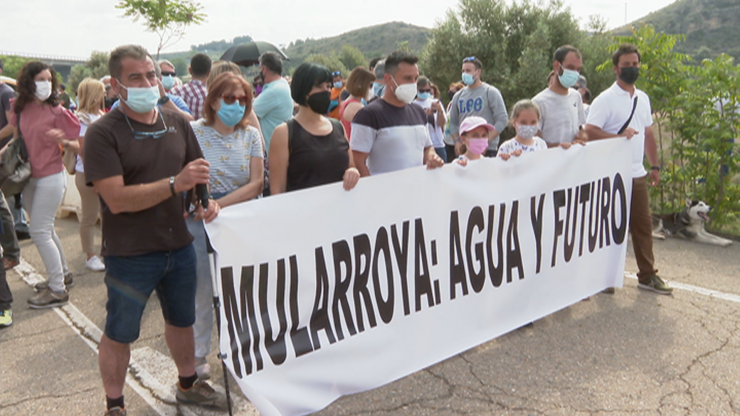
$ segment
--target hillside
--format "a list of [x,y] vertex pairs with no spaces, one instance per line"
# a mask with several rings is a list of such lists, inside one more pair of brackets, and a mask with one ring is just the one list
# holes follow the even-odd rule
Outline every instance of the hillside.
[[285,51],[291,60],[291,65],[296,65],[300,63],[308,56],[315,53],[329,55],[333,52],[339,52],[343,45],[350,45],[358,48],[368,60],[380,56],[386,55],[398,49],[398,43],[407,42],[411,51],[420,52],[427,43],[427,36],[431,33],[430,29],[399,22],[391,22],[384,24],[362,28],[329,38],[300,40],[291,43]]
[[736,62],[740,63],[740,0],[677,0],[672,4],[635,21],[626,26],[613,30],[617,34],[627,34],[629,26],[637,26],[643,23],[650,24],[660,31],[671,34],[686,34],[686,41],[678,44],[675,49],[679,52],[688,53],[696,59],[713,58],[721,53],[725,53],[734,57]]

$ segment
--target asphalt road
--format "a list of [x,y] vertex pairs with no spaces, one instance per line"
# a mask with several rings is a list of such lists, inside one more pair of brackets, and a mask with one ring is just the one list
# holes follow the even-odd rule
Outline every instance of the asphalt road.
[[[726,249],[677,240],[655,242],[655,252],[660,275],[677,286],[673,296],[662,296],[636,289],[636,281],[628,277],[615,295],[599,294],[536,322],[530,327],[519,329],[381,388],[342,398],[317,414],[336,415],[740,415],[740,242]],[[60,309],[28,310],[25,300],[34,293],[28,283],[40,278],[32,269],[43,272],[43,265],[31,241],[22,242],[22,254],[28,265],[7,274],[14,297],[14,326],[0,331],[0,416],[35,415],[103,415],[104,395],[97,367],[96,344],[105,320],[105,292],[102,273],[86,271],[77,232],[75,215],[57,221],[57,229],[76,280],[69,306]],[[158,302],[153,297],[147,307],[140,339],[133,346],[133,360],[125,392],[129,415],[219,414],[176,405],[173,397],[176,374],[166,351]],[[232,394],[236,399],[236,415],[257,415],[232,382]],[[218,384],[224,385],[219,363],[213,353],[209,360]],[[629,250],[626,271],[637,270]]]

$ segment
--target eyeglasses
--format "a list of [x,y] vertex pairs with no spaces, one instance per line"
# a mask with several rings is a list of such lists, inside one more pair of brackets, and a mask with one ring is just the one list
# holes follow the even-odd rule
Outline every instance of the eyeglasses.
[[341,76],[341,72],[340,71],[336,71],[331,73],[332,77],[337,76]]
[[163,77],[168,76],[176,77],[176,72],[174,72],[162,71],[161,73]]
[[240,105],[244,106],[248,103],[249,97],[245,95],[242,96],[228,95],[225,94],[221,96],[224,103],[230,105],[232,104],[238,100]]
[[463,63],[468,62],[474,62],[476,58],[475,56],[469,56],[471,57],[467,57],[463,59]]
[[129,119],[124,112],[125,118],[134,136],[134,139],[141,140],[148,138],[157,139],[161,138],[167,131],[168,129],[163,117],[161,111],[158,111],[161,120],[164,126],[164,129],[159,131],[153,132],[139,132],[134,130],[131,124]]

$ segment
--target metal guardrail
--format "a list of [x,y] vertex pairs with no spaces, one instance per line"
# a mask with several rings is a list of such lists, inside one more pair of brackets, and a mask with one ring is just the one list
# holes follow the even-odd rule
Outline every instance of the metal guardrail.
[[17,56],[27,58],[33,58],[41,60],[56,61],[64,61],[80,63],[85,63],[88,58],[75,57],[71,56],[38,54],[18,52],[4,51],[0,50],[0,55],[5,56]]

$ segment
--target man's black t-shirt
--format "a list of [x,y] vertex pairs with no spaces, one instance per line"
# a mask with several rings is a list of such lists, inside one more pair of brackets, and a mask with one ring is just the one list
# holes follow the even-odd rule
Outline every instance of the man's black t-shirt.
[[[190,124],[178,114],[168,109],[160,109],[164,121],[158,116],[155,125],[142,124],[130,119],[131,127],[138,132],[158,132],[167,128],[167,132],[160,138],[135,139],[122,110],[111,111],[89,127],[85,135],[84,164],[86,181],[90,184],[96,181],[116,176],[123,176],[125,186],[151,183],[179,174],[184,166],[191,161],[203,156]],[[148,253],[174,250],[185,246],[192,242],[192,237],[187,229],[183,215],[186,208],[183,198],[179,195],[167,199],[155,206],[139,212],[113,214],[101,198],[103,233],[102,256],[130,256]]]

